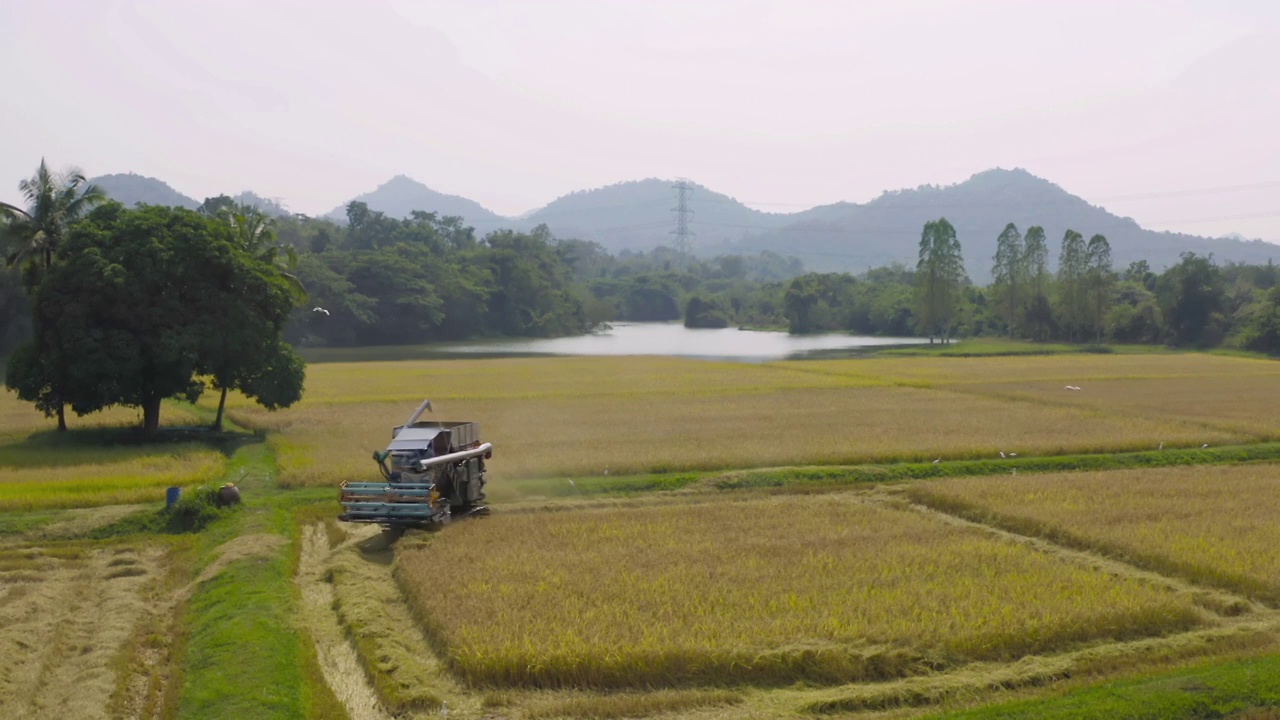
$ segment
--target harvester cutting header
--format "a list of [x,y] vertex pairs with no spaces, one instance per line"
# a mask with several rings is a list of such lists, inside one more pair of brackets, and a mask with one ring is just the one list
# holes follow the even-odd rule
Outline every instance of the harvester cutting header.
[[403,425],[393,428],[391,442],[386,449],[373,454],[383,478],[382,482],[343,482],[339,499],[345,511],[338,519],[346,522],[377,523],[389,530],[438,526],[458,517],[487,514],[488,510],[484,505],[485,461],[493,455],[491,443],[480,443],[478,423],[471,422],[440,422],[419,420],[423,413],[432,410],[431,401],[425,400]]

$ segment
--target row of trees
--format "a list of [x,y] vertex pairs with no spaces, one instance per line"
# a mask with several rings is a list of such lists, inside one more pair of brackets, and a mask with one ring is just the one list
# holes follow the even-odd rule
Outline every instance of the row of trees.
[[1001,335],[1038,340],[1144,343],[1160,343],[1183,347],[1226,346],[1280,355],[1280,269],[1272,265],[1230,264],[1221,268],[1210,258],[1186,252],[1179,263],[1158,275],[1142,260],[1117,273],[1112,265],[1110,244],[1102,234],[1085,241],[1083,234],[1069,229],[1061,240],[1056,271],[1049,268],[1049,253],[1043,228],[1032,225],[1024,236],[1014,224],[1007,225],[998,238],[991,285],[984,288],[971,284],[964,273],[960,244],[950,223],[943,218],[924,225],[916,268],[880,268],[856,277],[845,274],[806,274],[791,280],[785,291],[785,312],[791,332],[849,331],[870,334],[927,335],[945,340],[955,335]]
[[27,207],[0,205],[0,233],[9,266],[19,268],[29,311],[30,338],[9,355],[5,385],[58,421],[58,431],[66,431],[66,407],[81,415],[115,405],[139,407],[145,432],[158,430],[161,401],[172,396],[194,401],[208,384],[223,392],[214,426],[220,429],[227,391],[238,390],[270,409],[289,406],[301,397],[305,364],[280,337],[292,310],[305,298],[297,279],[276,265],[277,253],[266,224],[239,209],[223,208],[206,214],[163,207],[128,209],[109,201],[78,172],[54,173],[43,162],[33,177],[21,184]]

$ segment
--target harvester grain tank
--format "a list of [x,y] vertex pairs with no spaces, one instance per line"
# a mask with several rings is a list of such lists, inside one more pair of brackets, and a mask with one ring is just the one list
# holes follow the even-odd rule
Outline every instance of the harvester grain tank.
[[391,443],[384,449],[373,454],[383,479],[379,482],[344,482],[339,496],[344,511],[338,520],[359,523],[376,523],[389,530],[397,531],[412,527],[427,528],[441,525],[460,517],[487,514],[488,510],[484,505],[485,461],[492,456],[492,444],[480,442],[479,424],[472,422],[441,422],[420,420],[422,413],[433,410],[429,400],[423,402],[404,424],[393,428]]

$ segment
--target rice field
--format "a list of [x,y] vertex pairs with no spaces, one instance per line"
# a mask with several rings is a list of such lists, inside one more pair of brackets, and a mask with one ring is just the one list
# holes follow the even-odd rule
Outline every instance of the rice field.
[[[708,470],[800,464],[823,464],[992,457],[1003,451],[1029,454],[1096,453],[1180,446],[1245,442],[1255,438],[1246,431],[1160,416],[1136,417],[1132,414],[951,391],[948,387],[924,388],[886,374],[901,366],[933,367],[961,361],[955,359],[859,360],[762,366],[661,358],[543,358],[514,360],[333,363],[313,367],[306,398],[293,409],[269,413],[236,398],[231,414],[238,423],[274,431],[272,441],[286,486],[329,485],[371,473],[370,453],[385,446],[392,425],[402,422],[424,396],[435,401],[437,417],[476,420],[495,447],[494,479]],[[1191,357],[1186,372],[1202,365],[1202,357]],[[1060,372],[1060,361],[1042,372]]]
[[1187,629],[1204,621],[1203,613],[1169,590],[1071,563],[1020,544],[918,514],[859,502],[852,495],[758,499],[710,504],[583,511],[558,515],[552,523],[542,514],[496,516],[481,522],[461,524],[399,554],[398,579],[452,670],[474,684],[496,686],[577,687],[658,687],[748,682],[774,685],[798,681],[837,683],[908,676],[971,660],[1002,660],[1094,641],[1141,637]]
[[211,482],[221,475],[225,466],[225,457],[220,453],[200,445],[188,444],[135,450],[103,451],[82,447],[53,458],[45,465],[14,466],[0,453],[0,511],[79,507],[136,503],[162,500],[165,487],[191,485]]
[[1280,380],[1280,364],[1270,360],[1197,353],[1143,354],[1078,354],[1022,357],[884,358],[794,362],[783,365],[812,372],[859,378],[872,377],[884,382],[931,386],[1008,382],[1053,382],[1060,388],[1066,384],[1081,385],[1098,380],[1140,380],[1144,379],[1183,380],[1256,376]]
[[1197,423],[1230,433],[1244,433],[1261,440],[1280,439],[1280,418],[1276,411],[1280,406],[1280,375],[1242,373],[1200,377],[1103,379],[1080,381],[1081,391],[1065,391],[1062,383],[1049,381],[966,385],[963,390],[988,396],[1014,398],[1041,404],[1058,404],[1090,409],[1111,414],[1125,414],[1142,418],[1159,417]]
[[951,479],[914,485],[910,491],[918,501],[1081,547],[1094,549],[1197,582],[1240,592],[1274,606],[1280,603],[1280,473],[1280,465],[1249,465],[1171,468],[1105,472]]
[[[134,409],[115,408],[81,418],[68,417],[69,437],[58,437],[55,423],[7,391],[0,394],[0,511],[96,506],[156,501],[163,498],[165,486],[206,483],[220,476],[226,463],[223,454],[196,443],[149,445],[109,445],[88,441],[76,432],[83,429],[123,428],[141,423]],[[200,418],[186,407],[166,404],[160,417],[166,426],[199,424]]]

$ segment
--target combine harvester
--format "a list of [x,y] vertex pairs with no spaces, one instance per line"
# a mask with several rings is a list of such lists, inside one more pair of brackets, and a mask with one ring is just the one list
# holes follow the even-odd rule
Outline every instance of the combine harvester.
[[471,422],[435,422],[418,420],[423,413],[433,409],[428,399],[422,403],[405,424],[394,428],[391,442],[386,449],[373,454],[383,477],[383,482],[344,482],[341,488],[340,501],[344,511],[338,520],[356,523],[378,523],[388,534],[397,535],[410,528],[433,529],[458,518],[489,514],[484,504],[485,461],[492,456],[492,444],[480,442],[478,424]]

